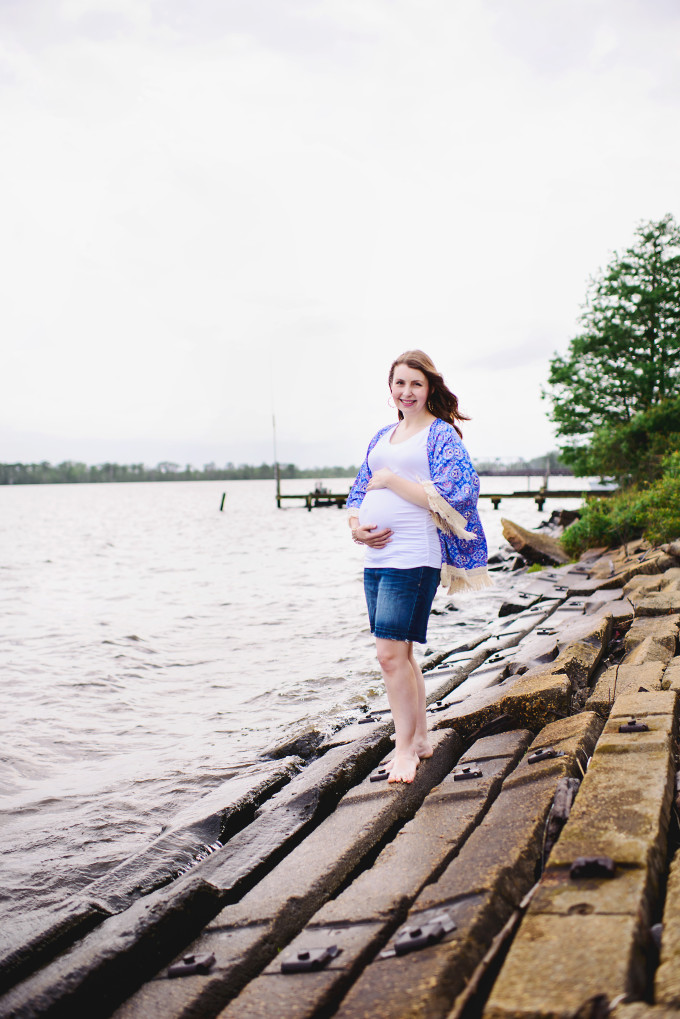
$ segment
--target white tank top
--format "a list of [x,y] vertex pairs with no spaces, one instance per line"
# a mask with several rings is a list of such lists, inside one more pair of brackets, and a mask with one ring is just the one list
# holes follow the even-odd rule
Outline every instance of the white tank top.
[[[379,530],[388,527],[394,532],[389,543],[382,549],[365,548],[365,568],[397,568],[406,569],[424,566],[441,568],[441,551],[437,529],[428,510],[405,500],[387,488],[367,492],[359,510],[360,524],[376,524]],[[368,456],[368,463],[372,474],[385,467],[409,481],[431,480],[426,446],[430,428],[426,427],[405,441],[392,445],[389,440],[394,433],[394,429],[382,436]]]

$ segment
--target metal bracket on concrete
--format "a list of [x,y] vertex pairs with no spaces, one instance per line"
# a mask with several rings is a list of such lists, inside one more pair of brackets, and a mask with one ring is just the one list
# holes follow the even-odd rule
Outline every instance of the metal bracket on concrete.
[[445,935],[456,929],[456,925],[447,912],[443,912],[430,920],[419,925],[405,926],[396,937],[393,948],[386,949],[380,953],[380,958],[387,958],[420,950],[441,941]]
[[621,733],[625,733],[644,732],[649,731],[648,725],[642,722],[638,722],[634,717],[627,723],[620,725],[618,731]]
[[453,770],[453,777],[454,781],[460,781],[482,777],[482,771],[477,765],[463,765]]
[[169,978],[174,978],[199,974],[208,974],[215,963],[215,957],[213,953],[198,955],[185,955],[181,961],[170,966],[167,974]]
[[375,782],[386,781],[389,776],[389,770],[386,764],[381,765],[372,772],[370,776],[370,782]]
[[426,711],[431,714],[439,712],[451,707],[452,705],[441,700],[435,702],[427,707]]
[[612,878],[615,874],[616,866],[614,861],[610,857],[604,856],[594,856],[590,857],[579,857],[574,860],[570,868],[570,879],[593,878]]
[[528,756],[527,761],[528,764],[534,764],[545,760],[552,759],[564,756],[564,752],[556,750],[554,747],[550,746],[545,748],[539,749]]
[[298,951],[295,956],[281,961],[281,973],[286,974],[317,971],[325,967],[329,962],[340,954],[340,950],[336,944],[319,948],[314,948]]

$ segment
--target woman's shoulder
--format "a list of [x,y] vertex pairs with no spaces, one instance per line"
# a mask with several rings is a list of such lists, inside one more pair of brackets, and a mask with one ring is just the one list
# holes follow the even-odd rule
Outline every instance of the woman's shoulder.
[[454,426],[440,418],[436,418],[430,426],[430,439],[436,441],[440,441],[448,442],[453,441],[457,443],[461,442],[460,436]]
[[451,424],[440,419],[436,419],[431,426],[428,441],[428,456],[430,460],[430,465],[436,464],[440,465],[454,460],[460,463],[467,461],[471,463],[469,454],[456,428]]

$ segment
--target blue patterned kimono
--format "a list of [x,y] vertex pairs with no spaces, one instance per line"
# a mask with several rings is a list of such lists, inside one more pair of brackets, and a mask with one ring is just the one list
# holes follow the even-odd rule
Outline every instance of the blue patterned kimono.
[[[442,571],[441,582],[451,593],[491,586],[487,571],[487,546],[477,507],[480,483],[466,449],[454,427],[439,418],[430,425],[427,443],[427,452],[431,479],[421,482],[428,496],[429,510],[438,530],[442,556]],[[394,422],[378,431],[369,444],[366,457],[348,496],[347,509],[357,509],[363,501],[371,475],[367,458],[374,446],[384,434],[395,427]]]

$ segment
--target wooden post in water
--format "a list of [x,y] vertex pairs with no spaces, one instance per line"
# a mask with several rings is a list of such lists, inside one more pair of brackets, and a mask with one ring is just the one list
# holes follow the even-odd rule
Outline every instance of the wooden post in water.
[[542,489],[543,488],[546,492],[548,488],[551,466],[551,457],[549,453],[546,457],[544,476]]
[[276,487],[276,496],[277,508],[281,508],[280,476],[280,470],[277,456],[276,433],[275,415],[272,413],[273,439],[274,463],[274,468]]
[[224,508],[224,505],[226,497],[226,493],[224,492],[223,491],[220,507],[220,512],[222,512]]

